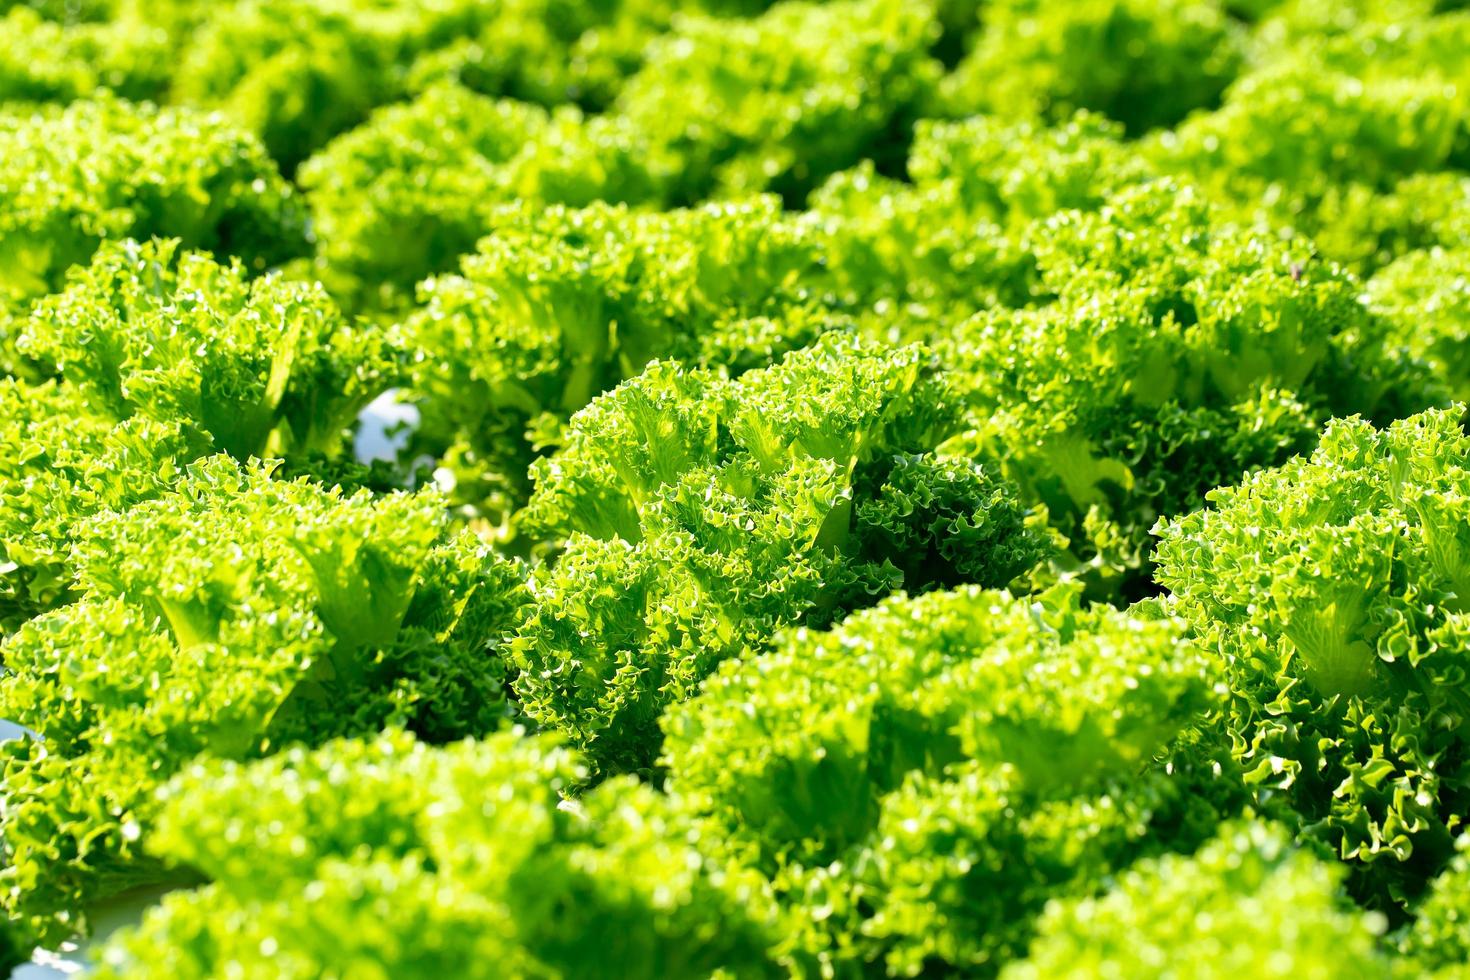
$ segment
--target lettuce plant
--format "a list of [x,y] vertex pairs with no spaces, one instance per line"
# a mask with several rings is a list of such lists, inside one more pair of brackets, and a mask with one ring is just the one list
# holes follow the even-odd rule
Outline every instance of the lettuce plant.
[[875,324],[889,332],[910,317],[922,328],[961,319],[981,308],[1024,306],[1047,299],[1028,242],[1039,235],[1031,226],[1064,209],[1095,210],[1114,192],[1155,175],[1147,161],[1126,147],[1121,127],[1093,113],[1080,112],[1056,126],[982,116],[960,121],[922,120],[917,124],[907,163],[908,182],[882,176],[870,163],[833,176],[812,196],[813,217],[826,236],[830,280],[844,302],[876,308]]
[[129,99],[157,98],[167,87],[169,40],[167,32],[138,18],[130,18],[69,25],[47,19],[31,7],[22,5],[0,15],[0,30],[7,40],[0,52],[0,102],[68,103],[104,89]]
[[69,600],[75,594],[75,572],[70,550],[87,519],[105,510],[120,510],[164,492],[180,477],[183,464],[205,451],[176,424],[138,417],[118,424],[91,411],[74,387],[50,382],[35,386],[9,379],[0,383],[0,436],[9,450],[0,461],[0,544],[5,560],[0,569],[0,630],[7,634],[32,617]]
[[104,511],[88,521],[75,546],[80,598],[29,621],[0,645],[7,671],[0,681],[0,715],[40,734],[1,746],[7,802],[0,818],[9,864],[0,872],[8,914],[55,940],[81,924],[86,904],[165,873],[143,850],[157,804],[153,791],[195,757],[252,758],[288,745],[401,725],[433,741],[492,731],[507,715],[505,663],[493,649],[518,617],[523,594],[520,573],[465,534],[453,533],[434,494],[345,495],[310,482],[273,480],[268,467],[217,456],[191,465],[170,492],[121,512]]
[[1464,596],[1470,595],[1470,556],[1466,543],[1470,446],[1453,411],[1431,411],[1378,429],[1357,417],[1330,422],[1315,452],[1210,493],[1211,506],[1161,526],[1157,575],[1229,682],[1229,700],[1220,721],[1264,811],[1280,815],[1302,835],[1332,848],[1352,869],[1351,887],[1363,901],[1396,914],[1452,856],[1470,782],[1462,733],[1466,707]]
[[[1248,221],[1267,221],[1281,231],[1319,239],[1327,254],[1367,272],[1393,256],[1392,243],[1447,200],[1440,193],[1424,195],[1408,206],[1394,202],[1392,191],[1405,179],[1446,170],[1463,170],[1470,151],[1470,102],[1464,49],[1470,38],[1470,18],[1463,14],[1400,18],[1391,15],[1332,37],[1317,36],[1288,45],[1239,78],[1225,94],[1220,109],[1187,119],[1175,132],[1160,134],[1145,151],[1166,170],[1188,174],[1224,205],[1234,204]],[[1320,11],[1332,17],[1340,13],[1341,4]]]
[[23,354],[54,366],[63,380],[78,389],[93,412],[118,422],[139,416],[180,425],[193,439],[239,458],[341,450],[343,434],[366,404],[400,377],[403,358],[395,337],[388,330],[347,322],[320,287],[271,276],[251,280],[239,260],[223,266],[204,253],[180,251],[178,241],[124,242],[104,246],[89,265],[74,272],[63,291],[38,303],[16,343]]
[[942,107],[960,116],[979,111],[1013,117],[1059,120],[1082,108],[1121,122],[1133,134],[1178,123],[1192,110],[1211,107],[1242,67],[1243,35],[1217,0],[993,0],[985,5],[982,30],[973,50],[943,83]]
[[1438,248],[1412,252],[1384,267],[1367,285],[1371,306],[1387,318],[1410,349],[1430,366],[1436,377],[1457,400],[1470,399],[1470,239],[1466,247],[1446,250]]
[[617,3],[604,1],[581,4],[555,0],[515,0],[493,4],[462,0],[409,3],[394,0],[235,0],[211,12],[191,39],[174,78],[175,95],[185,102],[219,107],[260,138],[288,172],[336,136],[362,122],[373,109],[400,98],[435,77],[454,77],[469,81],[486,94],[557,103],[568,99],[570,79],[563,79],[571,45],[583,31],[606,18]]
[[102,240],[124,238],[173,237],[185,246],[237,257],[250,272],[261,272],[306,250],[304,211],[257,141],[214,116],[185,109],[159,109],[103,96],[60,109],[0,113],[0,293],[30,298],[59,289],[69,268],[87,262]]
[[1460,975],[1470,963],[1470,920],[1466,908],[1467,887],[1470,883],[1470,840],[1463,836],[1457,842],[1456,854],[1444,871],[1432,881],[1422,900],[1415,909],[1415,919],[1396,936],[1396,947],[1405,956],[1403,974],[1449,978]]
[[820,244],[804,225],[786,218],[773,198],[750,201],[657,213],[600,204],[581,209],[508,206],[499,211],[478,251],[462,260],[460,275],[432,278],[420,291],[427,304],[406,323],[411,345],[421,353],[416,382],[424,418],[419,438],[456,473],[458,497],[501,512],[523,504],[529,487],[526,473],[539,445],[553,444],[569,416],[659,358],[737,373],[766,365],[846,323],[825,312],[807,285],[823,264]]
[[454,268],[455,260],[495,227],[493,216],[500,206],[517,200],[582,205],[598,200],[643,201],[657,198],[658,186],[648,173],[639,136],[616,120],[584,116],[572,106],[549,112],[537,106],[480,95],[454,83],[434,84],[408,103],[386,107],[309,159],[298,174],[311,206],[323,276],[340,299],[364,308],[403,306],[419,279]]
[[1356,281],[1308,253],[1232,227],[1195,194],[1166,180],[1126,189],[1097,211],[1064,211],[1046,222],[1047,237],[1035,246],[1040,279],[1059,298],[1041,309],[981,313],[943,342],[952,376],[969,394],[972,428],[956,443],[995,463],[1035,501],[1045,505],[1057,530],[1071,542],[1063,572],[1086,575],[1100,595],[1136,596],[1147,570],[1148,530],[1158,519],[1198,508],[1205,492],[1252,469],[1275,464],[1310,446],[1322,421],[1334,414],[1362,411],[1384,417],[1432,404],[1439,393],[1415,376],[1389,325],[1363,306]]
[[251,280],[239,260],[223,266],[204,253],[181,251],[177,241],[123,242],[103,244],[89,265],[74,270],[64,291],[40,301],[22,323],[16,345],[21,356],[60,375],[40,385],[9,381],[0,386],[0,422],[12,451],[0,469],[0,546],[7,562],[0,583],[0,623],[7,630],[74,594],[72,552],[86,518],[105,510],[122,510],[167,490],[191,461],[219,451],[241,459],[282,456],[296,462],[342,455],[347,431],[364,405],[398,378],[406,357],[391,331],[346,322],[320,288],[269,276]]
[[715,193],[730,194],[771,191],[795,202],[829,174],[869,158],[901,162],[907,139],[904,130],[917,115],[919,102],[935,85],[941,67],[927,52],[940,30],[928,0],[900,4],[877,0],[847,0],[826,4],[786,0],[759,17],[742,22],[695,16],[679,19],[671,33],[655,40],[643,68],[626,83],[612,109],[647,139],[656,172],[666,175],[673,203],[688,204]]
[[1171,854],[1141,862],[1124,873],[1106,894],[1065,900],[1047,907],[1027,959],[1008,965],[1001,973],[1002,980],[1033,980],[1037,978],[1166,975],[1206,978],[1258,977],[1326,980],[1343,976],[1383,978],[1398,975],[1375,941],[1384,920],[1348,906],[1339,891],[1340,870],[1292,844],[1290,834],[1281,827],[1254,821],[1231,822],[1192,856]]
[[[1023,599],[971,587],[914,598],[897,597],[848,618],[829,632],[798,628],[781,635],[771,652],[728,661],[706,681],[699,697],[670,707],[664,718],[669,790],[718,828],[714,839],[770,876],[784,913],[783,962],[795,971],[906,976],[936,970],[988,972],[1024,951],[1036,918],[1051,897],[1088,893],[1105,876],[1151,850],[1192,845],[1213,827],[1214,812],[1192,789],[1200,778],[1180,738],[1215,703],[1205,659],[1185,643],[1180,622],[1082,606],[1071,587]],[[1175,752],[1175,766],[1158,761]]]
[[404,975],[477,975],[623,977],[633,964],[663,976],[774,976],[766,957],[774,916],[759,874],[702,854],[692,845],[690,823],[661,795],[629,781],[610,782],[569,807],[558,796],[586,775],[575,756],[551,741],[506,733],[435,749],[400,734],[335,742],[311,752],[295,749],[253,764],[194,765],[167,787],[154,845],[159,854],[208,874],[211,885],[171,895],[136,928],[111,942],[101,976],[119,978],[157,975],[206,978],[231,970],[245,976]]
[[1313,201],[1309,217],[1301,221],[1322,255],[1340,263],[1366,279],[1413,252],[1437,248],[1458,249],[1470,244],[1470,178],[1455,170],[1417,174],[1393,181],[1387,191],[1360,184],[1334,184]]
[[1455,976],[1470,973],[1466,603],[1470,590],[1470,428],[1457,404],[1470,390],[1470,0],[126,0],[0,0],[0,969],[86,935],[123,896],[173,891],[101,955],[103,977],[513,978]]
[[[658,748],[658,720],[667,705],[689,698],[719,661],[763,648],[776,628],[798,622],[825,623],[904,584],[916,589],[959,578],[1001,586],[1033,564],[1043,549],[1010,489],[973,463],[935,459],[930,452],[953,422],[953,406],[926,350],[865,345],[838,335],[733,381],[713,373],[660,362],[574,415],[560,451],[535,463],[536,488],[523,517],[529,531],[547,540],[565,539],[563,550],[532,580],[534,602],[512,648],[521,676],[516,690],[527,713],[542,724],[563,731],[604,770],[639,769],[653,764]],[[883,546],[899,541],[916,551],[892,557]]]

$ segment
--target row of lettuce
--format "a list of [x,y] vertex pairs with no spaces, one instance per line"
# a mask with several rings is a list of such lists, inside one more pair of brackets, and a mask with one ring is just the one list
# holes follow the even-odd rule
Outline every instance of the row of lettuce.
[[[7,0],[0,8],[9,45],[0,59],[0,100],[65,103],[104,89],[129,98],[221,109],[257,134],[288,172],[379,106],[413,96],[444,80],[458,81],[485,95],[657,121],[672,91],[688,96],[689,120],[757,129],[798,86],[820,91],[818,114],[845,107],[853,128],[824,136],[844,143],[907,104],[964,115],[1002,105],[1017,112],[1046,111],[1058,103],[1116,112],[1135,130],[1170,124],[1213,99],[1254,57],[1318,25],[1317,3],[1283,2],[1281,11],[1251,11],[1209,0],[1071,3],[1050,11],[1028,0],[941,0],[912,4],[773,4],[768,0],[594,0],[584,3],[561,0],[430,0],[235,0],[217,5],[178,0]],[[702,113],[746,96],[763,119],[724,120]],[[1253,39],[1251,23],[1273,13],[1272,27]],[[797,124],[808,140],[825,137],[809,123]],[[986,80],[1001,65],[1007,69],[1002,86]],[[1104,53],[1127,57],[1127,65],[1109,64]],[[664,131],[658,141],[680,141],[681,134]],[[1424,1],[1413,13],[1428,14],[1435,6]]]
[[[1379,428],[1358,419],[1330,423],[1317,450],[1215,495],[1214,506],[1161,526],[1160,578],[1173,595],[1120,609],[1084,603],[1075,583],[1020,596],[970,585],[872,601],[889,588],[843,544],[827,550],[834,458],[774,442],[689,469],[640,509],[645,538],[575,536],[551,579],[531,579],[446,522],[433,494],[351,495],[218,456],[192,465],[156,500],[93,517],[75,555],[81,598],[29,621],[6,641],[5,713],[45,726],[44,738],[5,746],[11,914],[54,937],[75,926],[87,900],[142,882],[208,883],[177,891],[108,949],[107,976],[536,975],[853,975],[874,969],[900,977],[947,969],[1014,976],[1250,973],[1268,977],[1458,975],[1465,962],[1467,860],[1456,851],[1467,789],[1463,595],[1470,572],[1470,445],[1454,412],[1431,411]],[[549,732],[495,731],[509,680],[525,713]],[[889,352],[864,366],[890,379],[914,363]],[[630,769],[657,754],[661,792]],[[790,359],[743,394],[804,368]],[[740,580],[744,568],[775,564],[755,584]],[[734,414],[726,435],[759,430]]]
[[[1463,890],[1456,849],[1469,775],[1463,600],[1470,587],[1470,448],[1455,409],[1412,413],[1411,401],[1448,401],[1443,379],[1399,343],[1416,328],[1370,309],[1351,275],[1272,240],[1219,225],[1187,189],[1166,181],[1132,187],[1097,210],[1055,214],[1035,269],[1058,297],[1044,308],[982,312],[927,344],[877,339],[864,321],[826,311],[776,260],[806,235],[769,202],[649,215],[608,207],[517,216],[477,257],[494,287],[470,277],[396,328],[342,318],[322,290],[160,243],[112,243],[23,320],[16,348],[52,377],[4,382],[6,594],[0,714],[40,733],[5,745],[6,902],[20,944],[66,937],[93,903],[143,882],[211,880],[171,898],[113,953],[120,973],[214,976],[236,962],[263,976],[482,970],[579,975],[652,962],[679,976],[721,966],[739,973],[1033,969],[1044,975],[1084,950],[1142,970],[1134,930],[1155,928],[1159,955],[1264,969],[1329,971],[1357,949],[1365,971],[1460,960]],[[351,419],[380,390],[421,377],[432,413],[522,464],[530,478],[507,531],[452,517],[443,490],[394,491],[394,471],[344,460]],[[424,352],[464,349],[424,338],[478,324],[536,328],[526,341],[495,327],[474,350],[502,373],[459,378]],[[1200,877],[1235,919],[1160,919],[1161,887]],[[673,354],[599,395],[644,358],[642,342]],[[1297,929],[1303,902],[1330,930]],[[544,735],[492,735],[518,722]]]
[[[577,452],[576,412],[657,360],[735,378],[831,335],[893,346],[924,345],[945,377],[931,433],[892,451],[944,451],[991,464],[1062,537],[1066,555],[1102,597],[1148,592],[1148,531],[1157,518],[1197,508],[1207,490],[1312,446],[1326,418],[1356,414],[1383,421],[1470,395],[1470,178],[1450,170],[1411,177],[1373,200],[1397,197],[1436,207],[1404,206],[1415,227],[1366,280],[1307,238],[1241,219],[1240,208],[1188,178],[1161,172],[1105,121],[1083,114],[1054,129],[985,118],[920,126],[904,184],[860,168],[832,179],[808,211],[789,211],[767,195],[657,212],[601,201],[578,207],[525,200],[486,205],[481,243],[450,273],[423,282],[418,303],[395,321],[347,316],[324,286],[280,274],[256,276],[296,220],[292,193],[254,167],[251,141],[225,129],[217,145],[168,109],[157,115],[88,102],[53,118],[11,120],[36,152],[87,147],[70,200],[92,210],[49,208],[65,187],[39,178],[10,202],[48,232],[7,234],[8,247],[79,256],[57,291],[17,306],[5,323],[4,353],[18,405],[81,404],[100,421],[94,437],[113,439],[111,425],[143,416],[175,428],[192,452],[285,458],[293,467],[333,467],[343,454],[343,431],[370,400],[393,387],[412,391],[422,417],[410,454],[434,459],[454,495],[522,556],[574,529],[628,533],[632,519],[577,515],[584,526],[551,520],[531,500],[539,457]],[[49,571],[67,533],[31,516],[18,523],[4,600],[28,615],[66,580]],[[178,141],[187,180],[144,162],[164,137]],[[81,423],[59,427],[80,461],[101,452]],[[170,240],[93,242],[84,226],[100,237],[169,230]],[[85,119],[96,128],[68,143],[69,127]],[[25,478],[32,495],[47,481]],[[25,408],[33,416],[71,410]]]
[[[162,3],[1,1],[0,99],[29,100],[0,111],[0,280],[6,292],[0,389],[0,715],[37,733],[3,744],[0,893],[15,958],[84,930],[96,903],[143,884],[180,887],[106,953],[115,976],[1117,975],[1410,976],[1470,969],[1470,855],[1459,842],[1469,789],[1470,449],[1458,408],[1470,388],[1470,20],[1442,3],[1185,2],[704,4],[698,17],[655,3]],[[400,464],[354,462],[351,428],[366,404],[396,389],[421,415]]]
[[[858,224],[882,246],[931,261],[1005,258],[951,254],[977,220],[1005,227],[1092,199],[1147,169],[1191,179],[1244,218],[1312,237],[1325,253],[1364,275],[1463,226],[1464,186],[1429,176],[1470,164],[1470,14],[1440,13],[1430,0],[1342,5],[1303,0],[1221,6],[1211,0],[1080,0],[1044,5],[1025,0],[941,5],[873,0],[778,4],[762,13],[718,0],[701,16],[655,0],[593,3],[347,0],[244,0],[231,4],[9,1],[6,40],[26,37],[22,24],[60,36],[132,29],[151,18],[165,37],[188,37],[168,91],[95,80],[48,96],[0,82],[0,102],[12,105],[0,134],[0,228],[6,229],[5,284],[23,298],[54,290],[104,235],[182,237],[187,244],[274,265],[298,257],[302,277],[323,280],[352,311],[402,310],[423,278],[446,271],[495,225],[496,206],[514,200],[583,206],[599,199],[655,209],[769,191],[798,206],[816,190],[815,210]],[[1005,141],[991,138],[970,149],[943,123],[983,114],[1025,126],[1065,124],[1079,110],[1111,119],[1119,129],[1053,152],[1073,175],[1038,198],[1020,173],[1009,188],[972,187],[956,213],[939,200],[954,169],[1004,166]],[[615,96],[575,99],[591,82],[550,83],[539,97],[505,73],[578,67],[617,80]],[[44,36],[35,52],[8,42],[21,72],[56,68],[58,43]],[[108,75],[92,48],[121,52],[112,42],[88,41],[79,60]],[[1092,144],[1124,133],[1142,140],[1120,155]],[[523,56],[581,43],[602,69],[570,54]],[[931,138],[909,147],[915,119],[930,119]],[[136,59],[150,71],[178,62],[152,53]],[[921,300],[947,300],[920,276]],[[862,290],[892,279],[861,272]],[[137,100],[172,94],[161,111]],[[914,176],[898,190],[878,177]]]

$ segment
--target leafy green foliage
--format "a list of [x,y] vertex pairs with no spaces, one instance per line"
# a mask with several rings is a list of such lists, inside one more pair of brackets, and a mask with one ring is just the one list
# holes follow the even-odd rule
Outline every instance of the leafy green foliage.
[[458,496],[493,511],[522,506],[530,487],[526,475],[537,442],[551,440],[570,415],[659,357],[736,373],[765,365],[844,324],[812,303],[803,284],[823,261],[819,245],[806,228],[783,217],[775,199],[655,213],[602,205],[579,209],[508,206],[495,214],[492,229],[477,253],[462,260],[461,274],[429,280],[420,292],[427,303],[407,324],[412,344],[424,352],[415,388],[425,395],[420,436],[435,454],[453,460]]
[[[178,70],[173,86],[185,101],[221,107],[242,127],[257,135],[273,157],[292,168],[331,137],[361,120],[371,108],[391,98],[396,86],[397,60],[407,39],[400,36],[409,22],[394,26],[381,16],[392,13],[392,4],[376,5],[343,0],[304,4],[295,0],[243,0],[229,4],[204,23]],[[387,9],[371,19],[373,5]]]
[[1198,115],[1157,140],[1157,156],[1163,167],[1188,171],[1222,201],[1237,202],[1247,214],[1305,234],[1320,236],[1333,257],[1370,266],[1384,261],[1377,238],[1355,233],[1354,228],[1388,219],[1410,228],[1420,220],[1413,206],[1382,216],[1375,199],[1404,178],[1464,166],[1470,147],[1470,98],[1463,52],[1470,39],[1470,16],[1449,16],[1370,23],[1341,36],[1292,45],[1234,83],[1217,112]]
[[797,202],[825,176],[865,159],[901,160],[906,141],[903,131],[938,78],[939,66],[927,52],[939,29],[929,2],[892,3],[885,0],[845,0],[822,4],[787,0],[757,19],[732,22],[697,16],[679,19],[670,35],[654,40],[644,68],[627,82],[613,108],[648,141],[656,172],[667,177],[673,202],[686,204],[709,195],[771,191]]
[[1352,888],[1364,900],[1390,911],[1410,901],[1450,858],[1462,821],[1470,775],[1462,732],[1466,703],[1464,596],[1470,595],[1466,538],[1470,446],[1453,412],[1436,410],[1377,429],[1357,418],[1330,422],[1315,453],[1211,493],[1212,506],[1161,527],[1158,576],[1228,680],[1230,696],[1222,721],[1263,809],[1293,822],[1299,832],[1332,847],[1353,869]]
[[0,0],[0,13],[10,13],[17,10],[28,10],[47,20],[68,24],[93,22],[112,18],[118,11],[120,0]]
[[[361,122],[371,110],[405,94],[415,80],[448,73],[452,64],[460,67],[453,75],[473,80],[484,93],[561,102],[568,93],[556,70],[571,43],[612,3],[575,4],[557,0],[520,0],[492,5],[465,0],[436,0],[432,3],[370,2],[366,0],[237,0],[214,12],[194,37],[175,80],[176,93],[186,101],[219,106],[261,138],[276,159],[289,171],[336,135]],[[476,57],[470,45],[481,50],[490,44],[494,55]]]
[[753,14],[768,5],[768,0],[703,0],[691,4],[666,0],[600,0],[591,4],[562,0],[525,0],[502,5],[472,33],[417,58],[408,75],[409,86],[417,89],[447,77],[481,93],[511,97],[548,106],[570,102],[591,111],[608,108],[627,79],[641,67],[649,42],[669,29],[678,13],[703,12],[719,16]]
[[1454,249],[1470,244],[1470,179],[1457,172],[1417,174],[1395,182],[1390,190],[1380,192],[1360,184],[1337,187],[1315,202],[1311,218],[1313,239],[1321,253],[1348,266],[1366,277],[1414,251],[1442,247]]
[[10,450],[0,458],[0,543],[5,563],[0,568],[0,630],[8,634],[31,617],[69,601],[75,591],[71,549],[87,518],[106,510],[120,510],[166,491],[179,476],[181,465],[203,451],[177,425],[139,417],[119,424],[91,412],[75,388],[51,382],[35,387],[9,378],[0,383],[0,438]]
[[156,98],[167,85],[168,34],[151,25],[134,19],[66,26],[44,18],[29,6],[18,6],[0,18],[0,32],[7,42],[0,49],[0,102],[71,102],[104,88],[129,99]]
[[119,422],[139,416],[178,425],[194,439],[239,458],[341,449],[342,435],[364,405],[397,379],[402,361],[393,337],[381,329],[347,324],[321,288],[269,276],[251,281],[239,260],[225,267],[201,252],[180,252],[177,241],[137,243],[130,240],[102,247],[87,268],[76,271],[64,291],[38,303],[17,343],[23,354],[54,365],[67,382],[79,388],[91,410]]
[[161,868],[141,850],[157,804],[152,790],[196,756],[247,758],[296,742],[375,731],[392,722],[439,741],[492,730],[506,716],[505,667],[490,648],[509,630],[523,602],[519,572],[465,535],[451,533],[434,495],[347,496],[309,484],[274,481],[264,466],[243,467],[222,455],[190,466],[173,491],[123,512],[104,512],[90,520],[74,546],[82,594],[79,601],[30,620],[2,644],[7,673],[0,685],[0,714],[42,734],[2,746],[7,801],[0,823],[11,864],[3,872],[8,913],[60,939],[88,901],[159,876]]
[[1183,767],[1171,770],[1155,760],[1213,703],[1203,657],[1183,643],[1179,622],[1080,606],[1076,589],[1059,589],[1026,600],[973,588],[893,600],[851,617],[828,633],[797,629],[782,636],[771,653],[728,662],[707,681],[699,698],[670,707],[664,719],[671,790],[714,823],[730,849],[770,875],[788,923],[786,961],[849,973],[863,962],[900,977],[934,969],[985,972],[1024,949],[1036,916],[1049,898],[1079,890],[1152,848],[1191,844],[1213,821],[1207,805],[1196,804]]
[[944,82],[942,106],[952,114],[965,115],[979,111],[1005,116],[1062,120],[1079,108],[1098,112],[1125,125],[1131,134],[1177,123],[1194,109],[1211,107],[1234,77],[1242,62],[1241,34],[1214,0],[992,0],[983,9],[984,28],[974,50]]
[[719,661],[763,648],[776,628],[794,622],[826,622],[905,583],[905,574],[881,547],[896,539],[932,550],[911,563],[920,587],[939,577],[972,576],[983,584],[1002,585],[1029,567],[1042,552],[1011,493],[986,472],[925,457],[953,423],[953,407],[923,348],[883,349],[838,335],[736,380],[660,362],[573,416],[561,451],[535,463],[536,488],[523,518],[542,537],[566,537],[565,551],[533,580],[535,602],[514,646],[522,705],[541,724],[564,731],[603,768],[615,771],[649,766],[658,750],[658,719],[666,705],[688,698]]
[[926,327],[931,320],[995,306],[1021,306],[1045,297],[1028,244],[1034,223],[1065,209],[1096,210],[1113,191],[1151,176],[1150,166],[1126,149],[1120,127],[1094,114],[1080,113],[1055,128],[1028,121],[1008,122],[984,115],[960,122],[919,121],[908,161],[909,183],[882,177],[869,165],[836,175],[813,195],[812,207],[825,232],[833,282],[846,303],[879,307],[885,328],[895,319],[888,304],[896,304]]
[[950,340],[952,373],[967,390],[972,428],[958,443],[996,464],[1035,501],[1045,505],[1056,528],[1071,541],[1070,556],[1104,595],[1133,593],[1146,569],[1149,529],[1157,519],[1197,508],[1208,490],[1309,447],[1320,423],[1332,414],[1359,411],[1385,413],[1429,404],[1435,392],[1413,385],[1405,364],[1390,347],[1389,326],[1362,307],[1355,282],[1330,265],[1256,234],[1235,231],[1194,194],[1167,181],[1124,190],[1097,211],[1064,211],[1047,222],[1048,238],[1036,247],[1040,279],[1059,299],[1039,310],[985,312],[959,328]]
[[1452,7],[1457,0],[1306,0],[1241,0],[1235,7],[1254,7],[1252,19],[1258,21],[1252,36],[1252,47],[1257,58],[1261,60],[1288,55],[1295,47],[1329,38],[1335,38],[1360,30],[1408,24]]
[[66,290],[41,300],[24,322],[16,345],[28,360],[55,368],[61,378],[35,386],[9,380],[0,391],[0,423],[11,451],[0,471],[0,542],[8,566],[0,579],[0,622],[7,630],[68,598],[74,590],[71,550],[86,518],[106,510],[122,510],[168,490],[188,462],[221,450],[241,460],[269,455],[297,460],[341,454],[344,432],[367,402],[398,377],[404,358],[393,337],[382,329],[347,325],[320,288],[269,276],[249,281],[239,261],[224,267],[202,253],[180,252],[177,241],[104,243],[88,266],[74,270]]
[[1464,969],[1470,965],[1470,919],[1466,913],[1467,884],[1470,880],[1469,840],[1463,837],[1457,843],[1457,853],[1446,868],[1433,882],[1417,909],[1414,921],[1399,937],[1399,946],[1406,957],[1405,976],[1417,971],[1420,975],[1448,978],[1463,975]]
[[0,112],[0,293],[27,298],[58,289],[71,266],[86,263],[101,241],[131,236],[141,240],[153,236],[180,238],[184,246],[237,257],[250,271],[259,271],[304,252],[304,214],[258,143],[215,117],[179,109],[157,109],[101,97],[59,110],[41,110],[28,114]]
[[368,307],[401,304],[416,282],[432,273],[446,271],[484,235],[495,228],[494,215],[501,205],[519,199],[580,205],[601,199],[639,201],[654,197],[656,189],[643,164],[641,144],[626,127],[606,118],[587,118],[572,107],[550,112],[525,103],[487,98],[454,84],[433,86],[410,103],[384,108],[359,128],[331,143],[302,167],[298,179],[308,195],[327,282],[349,303]]
[[27,961],[26,943],[20,939],[14,926],[7,924],[0,928],[0,969],[12,970]]
[[857,502],[853,509],[854,532],[870,562],[891,562],[902,572],[904,587],[913,592],[973,582],[1001,584],[1034,565],[1040,555],[1039,536],[1029,530],[1025,513],[1017,504],[1013,488],[969,459],[926,455],[894,456],[892,468],[874,494]]
[[1004,980],[1071,977],[1170,975],[1222,980],[1241,976],[1283,978],[1390,977],[1389,961],[1375,948],[1374,934],[1383,922],[1345,908],[1338,892],[1338,870],[1290,844],[1290,835],[1279,827],[1255,822],[1228,824],[1194,856],[1165,855],[1129,870],[1106,896],[1071,900],[1051,906],[1042,917],[1028,958],[1001,971]]
[[169,786],[155,843],[160,853],[209,872],[215,884],[170,896],[135,931],[113,942],[103,976],[214,977],[227,969],[251,976],[309,977],[359,969],[378,975],[475,975],[488,967],[507,975],[621,977],[632,963],[665,976],[700,976],[722,967],[741,977],[772,973],[764,961],[771,916],[759,876],[701,855],[692,845],[687,822],[661,795],[622,780],[597,789],[576,808],[559,806],[558,794],[585,775],[573,755],[543,740],[504,734],[434,750],[403,736],[332,743],[314,752],[295,750],[246,766],[194,767]]
[[192,37],[173,79],[173,95],[182,102],[219,108],[259,137],[288,173],[338,135],[360,124],[372,110],[448,81],[481,94],[548,106],[568,104],[604,109],[642,63],[646,45],[667,30],[679,10],[717,15],[756,12],[767,3],[733,0],[680,4],[665,0],[502,0],[493,4],[477,0],[234,0],[210,10]]
[[1470,5],[1464,0],[64,0],[0,0],[0,739],[0,817],[0,967],[84,934],[123,891],[181,888],[110,949],[106,976],[394,977],[1367,976],[1465,975],[1466,748],[1467,426],[1450,401],[1470,394]]
[[1470,247],[1456,250],[1435,249],[1410,253],[1384,268],[1368,284],[1371,305],[1392,322],[1411,350],[1431,366],[1438,379],[1457,401],[1470,399]]
[[[1177,148],[1185,154],[1201,154],[1188,162],[1236,177],[1275,181],[1299,191],[1342,181],[1380,186],[1394,178],[1442,168],[1454,158],[1467,104],[1449,83],[1461,80],[1466,69],[1459,56],[1470,20],[1458,17],[1427,20],[1411,27],[1375,27],[1313,45],[1304,45],[1243,78],[1230,90],[1219,112],[1198,116],[1180,128]],[[1296,111],[1285,117],[1281,107],[1289,105]]]

